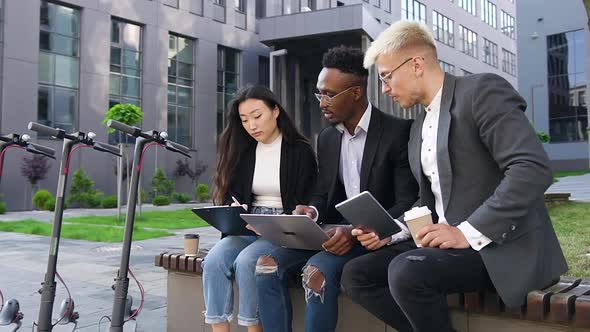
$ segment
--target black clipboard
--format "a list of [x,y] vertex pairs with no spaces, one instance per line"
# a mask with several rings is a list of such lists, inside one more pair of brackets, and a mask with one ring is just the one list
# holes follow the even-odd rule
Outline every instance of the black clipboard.
[[224,234],[229,235],[257,235],[246,228],[247,223],[239,215],[246,212],[242,206],[208,206],[210,207],[194,208],[191,211],[200,217],[209,224]]

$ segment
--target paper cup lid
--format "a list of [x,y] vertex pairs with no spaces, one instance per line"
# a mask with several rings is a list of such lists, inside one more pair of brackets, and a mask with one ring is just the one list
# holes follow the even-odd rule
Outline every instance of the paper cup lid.
[[427,206],[423,206],[421,207],[415,207],[410,210],[405,212],[404,215],[405,220],[414,219],[425,216],[431,214],[431,212]]
[[185,234],[184,237],[186,239],[198,239],[199,237],[199,235],[197,234]]

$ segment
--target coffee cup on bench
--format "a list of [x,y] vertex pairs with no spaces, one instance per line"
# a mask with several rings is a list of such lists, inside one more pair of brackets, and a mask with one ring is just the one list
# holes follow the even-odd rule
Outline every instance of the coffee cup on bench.
[[198,254],[199,242],[199,235],[197,234],[185,234],[183,243],[184,245],[184,252],[185,256],[195,256]]
[[415,207],[408,211],[404,212],[404,220],[417,247],[422,247],[420,241],[416,238],[416,234],[425,226],[432,224],[432,219],[431,212],[428,207],[425,206],[421,207]]

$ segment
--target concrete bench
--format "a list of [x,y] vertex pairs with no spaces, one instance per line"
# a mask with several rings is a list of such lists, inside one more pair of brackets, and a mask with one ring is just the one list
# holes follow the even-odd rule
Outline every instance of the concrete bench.
[[[554,285],[543,290],[529,292],[524,306],[516,310],[506,308],[497,294],[491,292],[456,294],[449,295],[448,300],[455,329],[460,332],[495,332],[500,331],[527,332],[590,331],[590,280],[565,277]],[[212,331],[204,322],[203,312],[204,308],[201,276],[202,272],[201,264],[206,251],[195,257],[190,257],[179,254],[165,253],[155,256],[155,265],[167,269],[167,332],[197,332]],[[390,332],[396,331],[374,317],[343,294],[339,300],[339,319],[337,331]],[[301,287],[293,287],[291,291],[294,313],[293,331],[303,332],[304,293]],[[232,321],[232,331],[246,331],[246,329],[238,326]]]

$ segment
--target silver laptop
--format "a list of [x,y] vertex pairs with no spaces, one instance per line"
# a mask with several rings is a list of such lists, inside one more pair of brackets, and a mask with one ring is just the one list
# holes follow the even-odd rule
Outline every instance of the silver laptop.
[[329,237],[322,228],[306,215],[279,215],[257,214],[239,214],[246,222],[254,227],[261,235],[264,238],[276,245],[288,248],[310,250],[323,250],[322,245]]
[[373,231],[378,235],[381,240],[401,231],[401,229],[394,219],[372,195],[367,190],[336,205],[334,206],[342,215],[346,220],[357,228],[369,231]]

